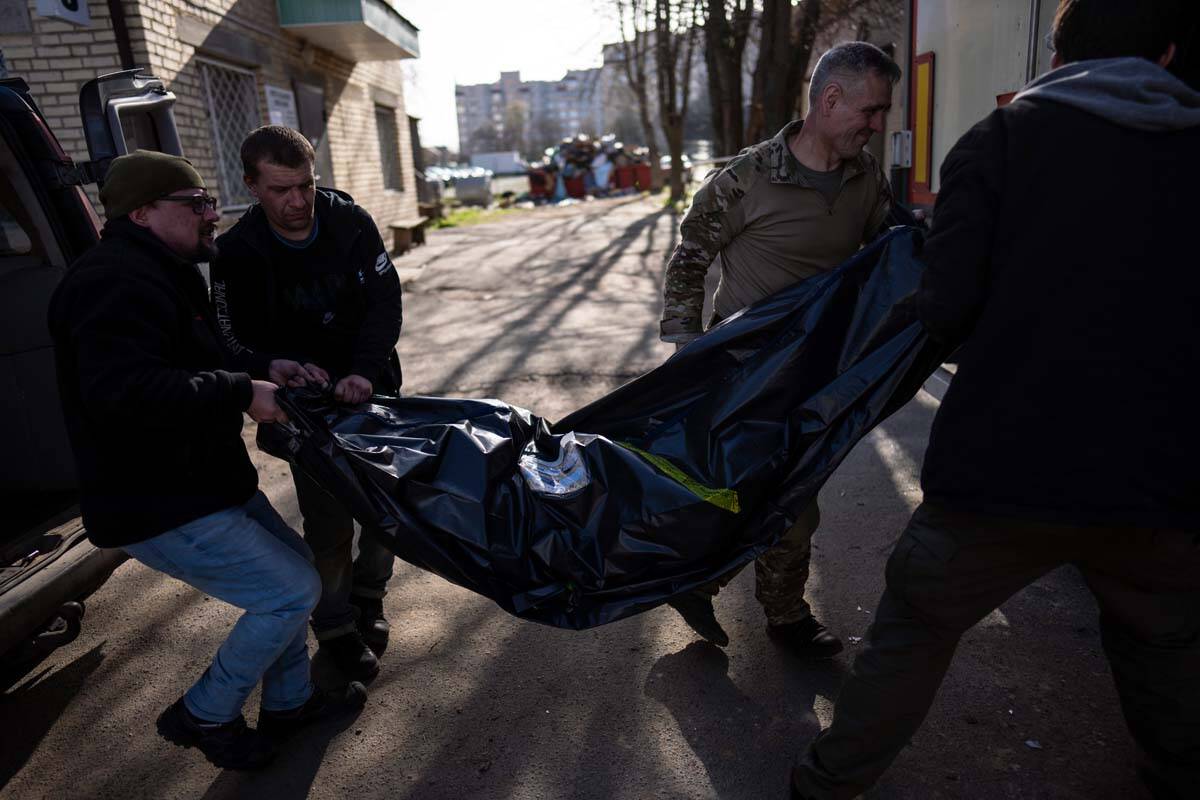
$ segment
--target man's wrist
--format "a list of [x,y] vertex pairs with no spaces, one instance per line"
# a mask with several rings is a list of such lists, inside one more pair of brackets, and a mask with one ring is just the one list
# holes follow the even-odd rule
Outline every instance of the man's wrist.
[[699,337],[703,332],[698,318],[689,318],[667,317],[660,320],[660,339],[665,342],[687,342]]

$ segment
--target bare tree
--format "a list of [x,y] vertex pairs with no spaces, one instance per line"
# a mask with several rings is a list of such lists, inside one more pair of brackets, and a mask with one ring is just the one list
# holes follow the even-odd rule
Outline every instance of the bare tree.
[[745,146],[743,110],[744,104],[742,77],[743,58],[755,10],[753,0],[708,0],[706,17],[704,21],[705,59],[710,100],[710,108],[715,150],[718,155],[735,154]]
[[623,107],[611,127],[610,132],[615,135],[616,139],[624,144],[633,146],[643,144],[644,135],[636,114],[630,107]]
[[500,135],[491,121],[486,121],[470,134],[468,145],[472,153],[491,152],[496,151],[500,145]]
[[563,135],[561,123],[545,109],[541,109],[533,115],[529,128],[527,157],[535,160],[541,157],[545,149],[558,143]]
[[892,27],[903,15],[903,3],[899,0],[801,0],[797,6],[790,0],[762,0],[759,29],[760,37],[758,58],[754,68],[749,116],[746,131],[746,141],[752,143],[774,135],[804,109],[804,88],[816,41],[838,34],[861,40],[868,37],[872,29]]
[[682,200],[684,196],[683,169],[682,163],[684,124],[686,119],[697,32],[699,0],[655,0],[655,52],[656,80],[661,125],[671,157],[670,184],[671,202]]
[[502,133],[500,140],[501,148],[505,150],[511,150],[524,152],[526,148],[526,120],[528,116],[528,110],[526,104],[520,101],[512,101],[506,106],[503,114]]
[[654,25],[654,10],[651,0],[614,0],[621,37],[622,67],[627,82],[637,101],[639,117],[649,153],[651,176],[651,190],[656,191],[662,186],[662,181],[657,140],[650,114],[647,62],[650,48],[650,33]]
[[800,92],[820,23],[823,0],[804,0],[794,16],[790,0],[764,0],[760,21],[761,38],[758,57],[754,72],[751,104],[746,133],[747,141],[756,142],[774,134],[791,120],[796,98]]

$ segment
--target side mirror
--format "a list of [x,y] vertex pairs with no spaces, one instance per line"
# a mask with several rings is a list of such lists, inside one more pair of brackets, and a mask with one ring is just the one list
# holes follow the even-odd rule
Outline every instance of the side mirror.
[[149,149],[177,155],[184,155],[173,112],[176,97],[161,80],[149,75],[140,74],[137,68],[100,76],[84,84],[80,91],[79,105],[85,137],[91,161],[83,167],[89,182],[103,183],[104,174],[112,159],[138,149]]

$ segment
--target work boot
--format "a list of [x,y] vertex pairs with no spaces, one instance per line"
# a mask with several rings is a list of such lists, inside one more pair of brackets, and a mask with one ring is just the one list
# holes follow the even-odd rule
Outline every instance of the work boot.
[[381,657],[389,643],[390,627],[383,614],[382,598],[351,596],[350,603],[358,610],[357,627],[364,642],[377,657]]
[[282,742],[309,725],[361,709],[367,700],[367,690],[361,682],[353,681],[341,690],[331,691],[315,687],[309,699],[298,708],[281,711],[259,709],[258,730],[264,737],[274,742]]
[[716,618],[711,594],[699,591],[690,591],[673,597],[667,601],[668,605],[677,611],[690,628],[696,633],[709,642],[720,647],[728,646],[729,638]]
[[358,630],[353,630],[345,634],[318,642],[319,647],[318,654],[330,659],[348,680],[369,681],[377,675],[380,669],[379,661],[372,651],[364,642]]
[[242,715],[227,723],[210,723],[195,717],[180,698],[159,716],[156,723],[158,734],[179,747],[194,747],[200,750],[209,762],[222,769],[241,770],[252,770],[262,768],[275,757],[276,753],[273,745],[257,731],[248,727]]
[[829,658],[843,651],[843,644],[840,639],[830,632],[812,615],[798,622],[767,626],[770,637],[798,657],[814,659]]

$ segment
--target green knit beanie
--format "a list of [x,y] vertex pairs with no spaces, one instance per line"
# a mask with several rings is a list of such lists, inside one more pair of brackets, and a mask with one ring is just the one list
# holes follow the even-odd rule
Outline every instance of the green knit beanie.
[[105,176],[99,195],[108,219],[115,219],[124,216],[138,208],[162,197],[184,189],[206,188],[203,178],[186,158],[159,152],[138,149],[132,153],[115,158],[111,163]]

